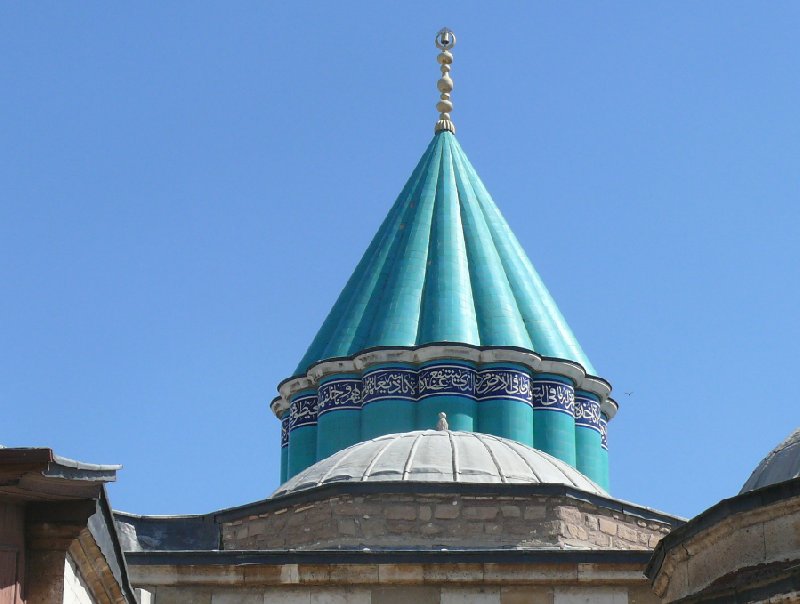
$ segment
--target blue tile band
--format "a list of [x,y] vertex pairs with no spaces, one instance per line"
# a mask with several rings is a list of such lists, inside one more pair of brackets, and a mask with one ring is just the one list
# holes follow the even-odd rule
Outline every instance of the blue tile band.
[[[493,369],[477,372],[471,368],[458,365],[432,365],[422,369],[418,372],[412,369],[380,369],[365,374],[361,382],[363,386],[361,390],[364,404],[383,399],[400,399],[414,401],[430,396],[442,394],[471,396],[480,400],[513,399],[532,405],[531,378],[526,372],[510,369]],[[340,404],[348,406],[340,408],[359,408],[355,401],[355,391],[358,387],[358,379],[347,380],[352,386],[348,394],[342,394],[348,401]],[[324,385],[320,389],[320,414],[329,409],[328,394],[323,392]],[[339,383],[335,381],[329,384]]]
[[420,370],[418,376],[419,399],[440,395],[459,395],[474,398],[475,394],[476,371],[471,368],[458,365],[432,365]]
[[337,379],[326,382],[319,387],[318,394],[319,407],[318,414],[320,416],[330,411],[343,409],[360,410],[362,403],[362,381],[357,378],[349,378],[345,379]]
[[286,448],[289,444],[289,424],[290,422],[288,414],[281,421],[281,448]]
[[318,399],[316,394],[310,395],[299,397],[291,402],[290,409],[290,419],[289,428],[290,432],[302,426],[317,426]]
[[599,402],[592,398],[579,395],[575,395],[574,412],[576,426],[580,426],[592,429],[602,434],[600,422],[600,406]]
[[474,369],[460,365],[433,365],[420,369],[417,379],[419,386],[419,399],[443,394],[465,396],[475,399],[475,377],[477,373]]
[[575,400],[573,387],[560,381],[552,380],[535,380],[531,386],[532,396],[532,402],[534,410],[547,410],[565,413],[570,415],[574,415],[574,408]]
[[608,450],[607,439],[607,424],[608,420],[602,413],[599,421],[599,425],[601,437],[601,445],[603,449]]
[[370,372],[363,376],[362,396],[364,405],[376,401],[385,399],[417,401],[417,375],[416,371],[409,369],[392,368],[394,369],[381,369]]
[[476,382],[475,393],[479,401],[486,401],[500,399],[510,399],[520,401],[532,406],[533,402],[530,375],[522,371],[511,369],[488,369],[478,373]]
[[607,420],[600,411],[599,397],[590,392],[576,390],[570,378],[555,372],[538,373],[518,364],[497,362],[474,365],[454,359],[441,359],[421,364],[384,364],[365,369],[363,373],[353,372],[329,375],[323,378],[316,390],[306,389],[296,394],[282,423],[281,450],[288,450],[288,476],[356,442],[398,431],[434,428],[440,412],[445,412],[451,429],[482,432],[512,439],[544,451],[571,464],[601,484],[607,472],[605,430]]

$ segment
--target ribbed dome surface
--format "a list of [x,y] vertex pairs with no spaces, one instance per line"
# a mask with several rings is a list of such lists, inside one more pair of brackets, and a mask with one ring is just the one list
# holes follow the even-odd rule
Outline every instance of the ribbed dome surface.
[[545,355],[579,362],[592,375],[595,371],[525,253],[453,135],[443,131],[434,137],[294,373],[303,374],[312,363],[329,358],[349,356],[374,346],[413,346],[436,342],[454,342],[487,346],[517,346]]
[[603,489],[569,465],[547,454],[510,440],[479,433],[427,430],[387,435],[354,445],[318,462],[285,483],[271,496],[275,497],[336,482],[398,482],[475,483],[562,484],[598,495],[609,496]]
[[795,478],[800,477],[800,428],[798,428],[764,458],[741,489],[740,493],[746,492]]

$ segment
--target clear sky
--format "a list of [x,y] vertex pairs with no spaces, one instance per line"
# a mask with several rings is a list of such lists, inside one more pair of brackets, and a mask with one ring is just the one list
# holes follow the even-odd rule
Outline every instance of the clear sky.
[[279,425],[267,408],[277,384],[293,370],[434,132],[437,69],[433,36],[444,24],[456,31],[453,101],[459,141],[516,233],[599,372],[613,383],[622,410],[609,427],[613,495],[680,515],[692,515],[738,490],[758,461],[799,423],[796,396],[800,246],[800,3],[687,2],[584,3],[386,2],[1,3],[0,16],[0,444],[50,446],[63,456],[124,466],[110,492],[115,508],[147,514],[202,513],[267,497],[279,484]]

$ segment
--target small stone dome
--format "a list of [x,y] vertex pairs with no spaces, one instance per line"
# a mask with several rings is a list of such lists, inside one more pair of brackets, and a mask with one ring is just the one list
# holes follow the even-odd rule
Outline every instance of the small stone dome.
[[750,491],[795,478],[800,477],[800,427],[775,448],[762,460],[741,489],[740,493]]
[[386,435],[354,445],[318,462],[287,481],[273,493],[272,497],[308,490],[322,485],[341,482],[392,482],[469,483],[560,484],[605,497],[609,496],[603,489],[572,467],[550,455],[511,440],[481,433],[429,430]]

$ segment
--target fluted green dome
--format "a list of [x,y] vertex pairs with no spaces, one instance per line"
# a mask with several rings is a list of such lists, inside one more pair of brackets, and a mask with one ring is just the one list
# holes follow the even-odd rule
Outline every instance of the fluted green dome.
[[554,301],[452,133],[444,131],[434,137],[294,373],[303,374],[311,364],[328,358],[350,356],[370,347],[413,346],[436,342],[455,342],[481,346],[511,346],[529,349],[542,355],[576,361],[590,373],[596,373]]

